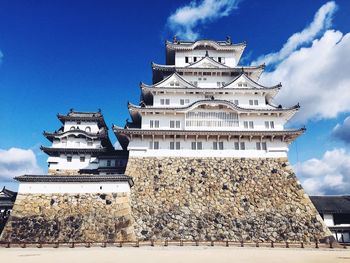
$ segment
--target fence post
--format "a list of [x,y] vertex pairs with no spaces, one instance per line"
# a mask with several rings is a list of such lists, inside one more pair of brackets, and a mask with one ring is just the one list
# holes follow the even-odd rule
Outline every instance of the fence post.
[[286,248],[289,248],[289,243],[290,242],[286,241]]
[[[54,246],[52,247],[54,248],[58,248],[59,246],[59,242],[56,242]],[[73,247],[74,247],[74,246],[73,245]]]
[[226,247],[229,247],[229,241],[226,241]]
[[101,247],[104,248],[106,248],[107,244],[106,242],[103,242]]
[[137,240],[135,246],[135,247],[139,247],[139,240]]
[[197,239],[195,242],[196,247],[197,246],[199,246],[199,241]]
[[274,248],[274,241],[271,241],[271,248]]
[[42,248],[42,245],[40,241],[37,246],[37,248]]
[[88,242],[86,246],[86,248],[90,248],[90,242]]
[[318,241],[316,238],[315,244],[315,248],[317,248],[318,250],[319,246]]
[[152,238],[151,243],[152,248],[154,245],[154,240]]
[[301,242],[301,248],[304,248],[304,244],[305,243]]
[[183,246],[183,240],[181,238],[180,242],[180,246]]
[[165,240],[164,245],[165,246],[167,247],[168,245],[168,240]]
[[256,247],[259,247],[259,241],[256,242]]
[[6,247],[6,248],[10,248],[10,242],[7,242]]
[[333,241],[330,241],[329,246],[332,250],[333,248]]
[[214,246],[214,241],[212,239],[211,244],[211,246]]
[[26,248],[26,244],[24,243],[22,243],[21,246],[21,248]]
[[74,248],[75,247],[75,243],[73,242],[72,241],[70,248]]

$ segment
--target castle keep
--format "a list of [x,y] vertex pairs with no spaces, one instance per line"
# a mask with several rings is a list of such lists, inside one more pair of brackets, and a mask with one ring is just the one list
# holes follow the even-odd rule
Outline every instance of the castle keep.
[[303,128],[286,130],[285,125],[298,110],[300,105],[286,107],[276,104],[274,98],[281,88],[281,84],[269,87],[257,83],[265,66],[241,66],[239,62],[246,45],[232,43],[230,38],[224,41],[201,40],[192,42],[175,40],[166,42],[166,65],[152,63],[153,84],[140,83],[141,100],[138,105],[128,103],[131,120],[123,127],[114,126],[113,130],[123,149],[119,152],[113,149],[106,133],[107,127],[100,112],[92,113],[71,112],[64,116],[58,115],[64,126],[57,132],[44,134],[53,143],[51,147],[42,148],[49,156],[49,175],[43,176],[24,175],[18,178],[21,183],[13,213],[1,238],[5,240],[37,241],[41,240],[84,241],[148,240],[186,240],[309,241],[323,238],[331,234],[298,181],[287,159],[288,145],[304,132]]

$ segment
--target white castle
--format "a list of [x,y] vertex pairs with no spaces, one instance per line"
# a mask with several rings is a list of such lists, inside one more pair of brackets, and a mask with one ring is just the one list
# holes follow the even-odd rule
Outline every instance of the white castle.
[[285,125],[289,120],[299,109],[299,105],[287,108],[274,104],[273,100],[281,87],[281,83],[269,88],[258,83],[259,78],[265,66],[240,66],[239,62],[246,45],[245,43],[233,44],[228,36],[226,41],[199,40],[194,42],[173,40],[173,42],[166,41],[166,65],[152,63],[153,77],[153,85],[140,84],[141,92],[141,101],[139,106],[128,103],[129,111],[133,122],[127,122],[124,128],[114,126],[113,129],[123,148],[129,150],[129,155],[133,157],[160,157],[171,156],[194,157],[256,157],[272,158],[287,157],[288,145],[298,136],[304,132],[304,128],[298,129],[285,129]]

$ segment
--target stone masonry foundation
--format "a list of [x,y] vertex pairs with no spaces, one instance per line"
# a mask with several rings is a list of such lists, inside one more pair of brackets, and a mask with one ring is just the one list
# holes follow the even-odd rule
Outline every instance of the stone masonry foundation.
[[10,217],[0,238],[1,241],[10,242],[110,242],[128,240],[135,240],[133,225],[133,220],[130,213],[130,199],[128,193],[121,193],[105,194],[101,193],[69,194],[23,194],[19,193],[18,195]]
[[135,222],[135,230],[137,238],[145,240],[153,239],[158,240],[172,239],[199,240],[274,241],[312,241],[316,238],[320,239],[332,235],[299,183],[291,167],[286,159],[202,158],[142,158],[130,157],[128,163],[126,174],[132,177],[135,183],[131,191],[132,212]]

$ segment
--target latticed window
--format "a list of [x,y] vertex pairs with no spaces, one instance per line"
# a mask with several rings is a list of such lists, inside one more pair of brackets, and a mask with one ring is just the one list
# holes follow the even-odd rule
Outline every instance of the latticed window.
[[189,127],[237,127],[239,126],[238,115],[237,113],[231,112],[189,112],[187,113],[186,114],[186,126]]

